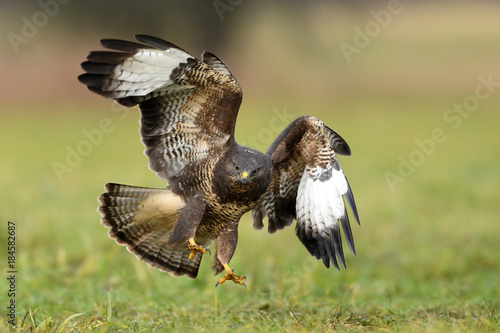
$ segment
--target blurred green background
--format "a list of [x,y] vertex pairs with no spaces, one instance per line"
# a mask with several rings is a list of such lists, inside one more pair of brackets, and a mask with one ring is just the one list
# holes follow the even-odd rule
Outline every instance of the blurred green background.
[[[265,330],[325,329],[384,330],[498,330],[500,251],[500,133],[500,3],[493,1],[276,1],[126,1],[1,1],[0,112],[1,167],[0,172],[0,241],[7,243],[7,220],[16,222],[17,323],[25,329],[125,330],[245,328]],[[227,284],[213,289],[216,279],[210,270],[211,257],[204,259],[198,279],[175,278],[147,267],[107,237],[107,230],[100,225],[96,199],[106,182],[158,187],[166,186],[148,169],[138,131],[139,111],[123,108],[90,92],[75,79],[81,73],[80,64],[91,50],[101,49],[99,39],[108,37],[130,39],[137,33],[157,35],[176,44],[196,56],[206,49],[224,60],[243,88],[244,98],[236,128],[237,141],[263,151],[289,122],[300,115],[314,115],[341,134],[351,146],[352,156],[339,159],[353,189],[363,227],[353,226],[358,257],[347,254],[347,271],[327,270],[309,254],[295,237],[293,227],[274,235],[252,230],[250,213],[240,223],[240,242],[230,266],[248,278],[246,289]],[[0,307],[9,303],[5,278],[0,291]],[[0,267],[6,275],[7,254],[4,245],[0,251]],[[3,310],[0,325],[9,326]]]

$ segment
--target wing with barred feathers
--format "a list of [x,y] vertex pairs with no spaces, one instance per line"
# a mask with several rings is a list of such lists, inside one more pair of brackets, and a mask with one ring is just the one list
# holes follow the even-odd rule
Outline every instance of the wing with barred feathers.
[[355,254],[354,243],[343,195],[350,206],[354,217],[359,225],[359,218],[351,189],[335,155],[350,155],[350,149],[344,139],[318,119],[310,116],[304,116],[295,120],[280,134],[267,151],[273,162],[273,171],[271,184],[262,201],[252,212],[255,228],[259,229],[263,227],[263,218],[268,215],[268,230],[271,234],[292,224],[294,219],[297,219],[296,230],[297,236],[312,255],[321,260],[328,269],[330,262],[339,269],[337,258],[345,269],[346,268],[340,231],[341,224],[349,248]]
[[220,156],[234,140],[234,130],[237,114],[242,98],[242,92],[237,82],[223,62],[213,54],[204,51],[201,61],[173,44],[158,38],[137,34],[136,39],[141,43],[112,39],[101,40],[102,46],[115,51],[92,51],[81,67],[87,72],[78,77],[92,91],[126,106],[139,105],[141,112],[141,135],[150,168],[162,179],[170,181],[179,176],[186,165],[200,163],[208,157]]

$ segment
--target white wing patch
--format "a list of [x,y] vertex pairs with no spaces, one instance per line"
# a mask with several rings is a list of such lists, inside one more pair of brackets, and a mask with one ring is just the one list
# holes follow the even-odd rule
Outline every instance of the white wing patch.
[[181,87],[174,84],[170,77],[171,73],[181,63],[185,63],[187,59],[193,57],[187,53],[177,49],[172,48],[167,50],[142,49],[122,63],[116,66],[112,75],[112,80],[109,85],[104,89],[116,92],[116,98],[121,98],[131,96],[137,96],[146,95],[157,90],[168,90],[185,89],[188,87]]
[[347,180],[338,162],[335,157],[334,165],[333,163],[332,170],[332,178],[338,191],[340,195],[343,195],[347,193],[349,187],[347,181]]
[[[299,185],[296,202],[298,223],[306,222],[320,230],[333,227],[337,224],[337,220],[344,216],[345,207],[342,195],[347,192],[347,184],[344,176],[341,170],[337,172],[330,164],[326,169],[322,169],[319,177],[312,176],[310,172],[304,172]],[[323,177],[329,179],[320,179]]]
[[314,168],[307,168],[302,175],[299,185],[296,200],[296,204],[297,234],[311,254],[315,256],[319,259],[322,258],[325,266],[329,267],[330,261],[338,268],[336,257],[340,260],[341,264],[345,267],[345,263],[340,236],[340,229],[339,220],[344,228],[347,220],[345,204],[342,196],[348,192],[349,187],[346,179],[337,161],[335,159],[333,164],[328,164],[326,168],[322,168],[318,166]]

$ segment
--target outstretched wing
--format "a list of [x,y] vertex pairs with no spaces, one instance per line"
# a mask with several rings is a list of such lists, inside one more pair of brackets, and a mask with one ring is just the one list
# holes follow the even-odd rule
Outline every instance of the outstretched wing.
[[345,261],[343,252],[339,220],[349,247],[355,255],[354,242],[346,209],[342,195],[346,199],[359,225],[359,219],[351,189],[335,155],[350,155],[350,149],[345,140],[318,119],[310,116],[305,116],[295,120],[280,134],[267,151],[273,162],[273,171],[271,184],[262,201],[252,212],[255,228],[259,229],[263,227],[263,218],[268,215],[268,231],[272,233],[293,223],[293,219],[297,219],[296,234],[312,255],[322,260],[327,268],[331,263],[339,269],[337,258],[345,269]]
[[86,61],[81,64],[86,73],[77,77],[92,91],[126,106],[139,105],[142,115],[140,132],[146,155],[149,159],[149,167],[161,178],[170,181],[181,173],[189,163],[200,163],[209,156],[217,156],[224,152],[234,139],[234,128],[238,111],[242,98],[242,92],[237,82],[223,62],[211,53],[204,52],[200,61],[175,45],[156,37],[137,35],[136,39],[143,44],[123,40],[105,39],[101,41],[103,46],[114,51],[99,51],[91,52]]

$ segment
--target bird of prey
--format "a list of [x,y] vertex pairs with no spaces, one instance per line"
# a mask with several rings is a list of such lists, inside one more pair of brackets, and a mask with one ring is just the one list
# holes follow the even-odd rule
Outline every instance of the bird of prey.
[[203,52],[200,60],[170,42],[148,35],[136,35],[137,42],[112,39],[101,39],[101,45],[113,51],[93,51],[81,65],[85,73],[78,77],[91,91],[129,107],[138,105],[141,113],[140,134],[149,162],[149,168],[168,184],[166,188],[156,189],[109,183],[105,185],[105,193],[99,196],[101,223],[110,229],[109,236],[148,265],[177,276],[196,278],[202,257],[212,242],[216,244],[213,266],[216,275],[225,270],[225,274],[215,286],[229,280],[244,286],[244,276],[236,275],[228,266],[236,247],[238,238],[238,224],[243,214],[251,210],[256,230],[263,228],[263,219],[267,216],[269,233],[291,225],[296,219],[296,235],[311,254],[322,261],[327,268],[332,264],[339,270],[338,260],[345,269],[340,228],[341,224],[349,248],[355,254],[353,238],[343,197],[347,201],[358,224],[359,218],[351,189],[337,159],[337,155],[350,155],[350,148],[342,137],[314,116],[301,116],[287,126],[271,145],[265,154],[237,143],[234,134],[236,118],[242,99],[241,88],[225,64],[213,53]]

